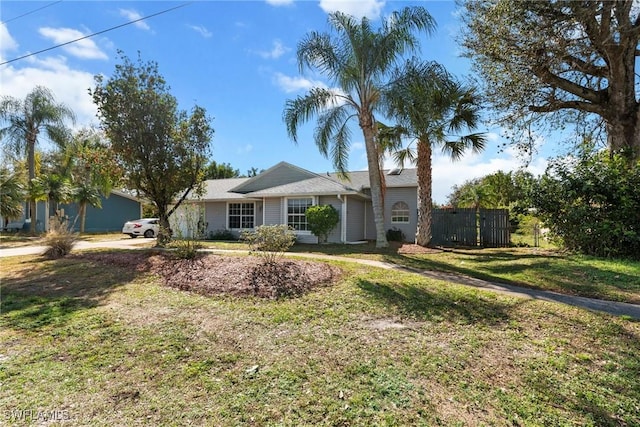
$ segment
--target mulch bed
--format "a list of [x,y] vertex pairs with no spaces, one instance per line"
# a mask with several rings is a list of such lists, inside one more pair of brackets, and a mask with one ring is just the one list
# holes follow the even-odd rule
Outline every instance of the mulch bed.
[[332,284],[340,278],[341,272],[339,268],[325,263],[310,261],[282,259],[276,263],[265,264],[262,258],[255,256],[202,255],[194,259],[181,259],[165,253],[124,252],[122,253],[88,253],[76,254],[69,256],[74,258],[116,267],[131,268],[137,271],[158,274],[166,285],[177,289],[194,292],[204,295],[258,296],[264,298],[277,298],[301,295],[315,288]]

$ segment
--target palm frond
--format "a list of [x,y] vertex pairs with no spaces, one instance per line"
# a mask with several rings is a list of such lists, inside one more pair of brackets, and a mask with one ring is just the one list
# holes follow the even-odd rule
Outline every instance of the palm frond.
[[283,117],[287,130],[288,135],[296,144],[298,139],[297,135],[299,127],[314,117],[319,115],[336,100],[336,94],[328,89],[320,88],[313,88],[305,96],[299,96],[292,100],[287,100],[285,106]]

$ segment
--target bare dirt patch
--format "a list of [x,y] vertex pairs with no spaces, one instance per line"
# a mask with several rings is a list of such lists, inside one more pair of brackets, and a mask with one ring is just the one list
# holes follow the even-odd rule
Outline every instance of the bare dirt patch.
[[403,243],[398,246],[397,251],[400,254],[424,254],[441,253],[442,251],[441,249],[425,247],[415,244]]
[[266,298],[275,298],[301,295],[315,288],[329,285],[338,280],[341,275],[340,269],[325,263],[310,261],[284,259],[272,264],[265,264],[260,257],[246,256],[204,255],[191,260],[176,258],[170,254],[160,253],[151,254],[124,252],[120,253],[87,253],[73,256],[86,260],[119,267],[128,267],[141,272],[149,272],[160,275],[167,286],[182,290],[195,292],[204,295],[213,295],[226,294],[236,296],[256,296]]

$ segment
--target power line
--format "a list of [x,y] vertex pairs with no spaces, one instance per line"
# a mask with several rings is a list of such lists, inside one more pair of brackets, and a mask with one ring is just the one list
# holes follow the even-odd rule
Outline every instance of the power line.
[[0,63],[0,66],[4,65],[32,56],[45,52],[67,45],[101,34],[135,23],[172,11],[181,8],[194,3],[191,1],[153,14],[131,21],[94,33],[60,44],[35,52],[31,53]]
[[13,21],[18,19],[36,12],[46,8],[62,2],[62,0],[60,0],[48,4],[39,8],[30,11],[5,21],[1,21],[0,23],[5,24]]

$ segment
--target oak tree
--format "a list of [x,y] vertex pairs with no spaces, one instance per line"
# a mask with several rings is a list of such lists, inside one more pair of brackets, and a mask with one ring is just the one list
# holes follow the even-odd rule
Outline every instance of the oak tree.
[[137,64],[121,53],[122,63],[117,65],[114,74],[106,80],[102,75],[95,76],[96,87],[90,92],[97,107],[103,130],[111,142],[114,152],[124,171],[124,176],[129,188],[134,189],[153,203],[157,209],[160,225],[157,245],[164,246],[171,238],[169,219],[190,192],[196,190],[202,181],[210,150],[210,142],[214,132],[204,108],[195,105],[189,113],[179,109],[177,99],[169,93],[169,86],[159,72],[157,62],[143,62],[139,54]]

